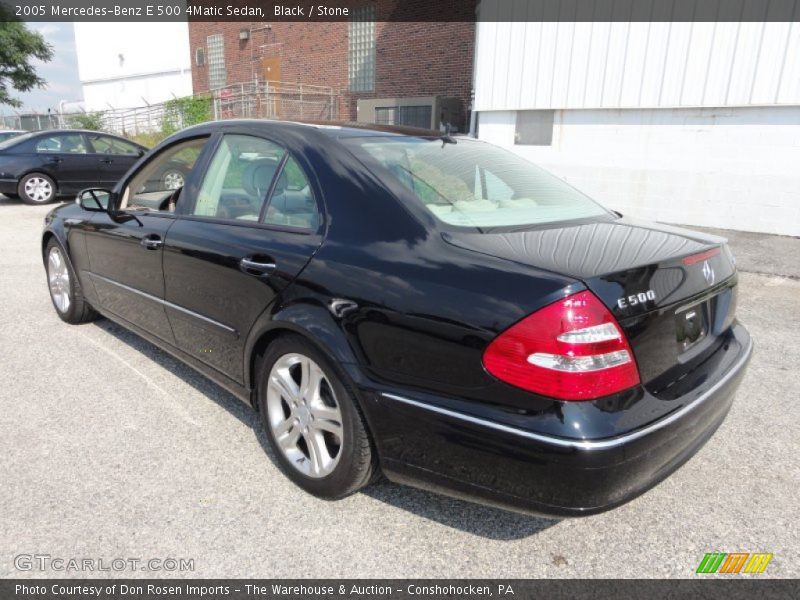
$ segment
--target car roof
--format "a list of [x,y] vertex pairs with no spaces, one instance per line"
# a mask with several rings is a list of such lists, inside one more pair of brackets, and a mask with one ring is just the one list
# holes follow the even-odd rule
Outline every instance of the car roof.
[[404,136],[440,138],[446,134],[442,132],[428,129],[393,125],[383,125],[345,121],[288,121],[273,119],[232,119],[219,121],[211,121],[189,128],[183,132],[191,130],[222,128],[229,126],[241,125],[261,129],[279,128],[299,131],[310,128],[333,138],[377,136]]

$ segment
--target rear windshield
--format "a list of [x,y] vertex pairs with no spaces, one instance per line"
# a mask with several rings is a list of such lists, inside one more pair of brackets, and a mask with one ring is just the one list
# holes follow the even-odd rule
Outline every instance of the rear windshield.
[[0,143],[0,150],[12,147],[26,140],[31,139],[35,135],[32,133],[23,134],[5,139]]
[[585,195],[553,175],[512,153],[487,143],[467,138],[430,139],[400,136],[394,137],[372,136],[341,139],[363,162],[384,177],[395,177],[440,221],[449,225],[487,231],[495,228],[522,227],[598,217],[610,217],[610,213]]

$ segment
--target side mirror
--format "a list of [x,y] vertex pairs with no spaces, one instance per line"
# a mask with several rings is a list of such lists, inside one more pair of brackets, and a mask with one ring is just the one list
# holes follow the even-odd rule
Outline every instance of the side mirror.
[[84,210],[95,212],[108,212],[111,201],[112,192],[108,190],[100,188],[91,188],[81,191],[76,198],[76,203]]
[[137,156],[141,158],[143,156],[146,154],[146,150],[142,149],[139,149],[137,153]]

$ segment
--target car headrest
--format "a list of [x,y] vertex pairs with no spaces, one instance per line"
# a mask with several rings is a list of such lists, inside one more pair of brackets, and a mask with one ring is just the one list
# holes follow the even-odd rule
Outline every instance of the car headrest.
[[270,184],[273,178],[278,164],[273,159],[261,159],[251,162],[244,170],[242,176],[242,186],[248,195],[261,198],[266,195]]

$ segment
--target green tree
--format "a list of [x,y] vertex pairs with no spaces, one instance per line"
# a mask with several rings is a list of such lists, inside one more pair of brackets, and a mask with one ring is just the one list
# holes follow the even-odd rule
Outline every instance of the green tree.
[[76,114],[71,116],[68,123],[70,128],[77,129],[81,129],[95,131],[100,131],[104,130],[103,112],[99,111],[95,112],[89,112]]
[[13,19],[4,7],[0,6],[0,104],[5,104],[17,107],[22,103],[10,94],[11,89],[24,93],[36,87],[44,87],[45,81],[37,73],[35,67],[31,61],[35,59],[46,62],[53,58],[53,49],[44,39],[41,34],[31,31],[22,23]]

